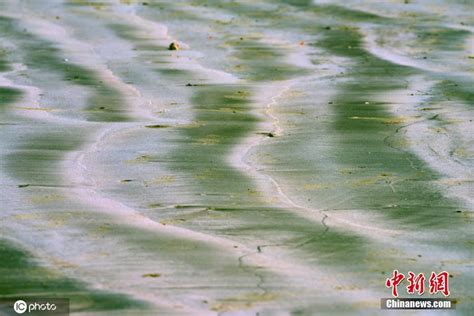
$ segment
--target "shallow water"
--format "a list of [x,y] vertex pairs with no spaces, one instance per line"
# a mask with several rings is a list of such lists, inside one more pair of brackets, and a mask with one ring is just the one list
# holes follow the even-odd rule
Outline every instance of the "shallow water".
[[[416,272],[449,271],[451,296],[457,300],[457,314],[473,313],[472,233],[474,149],[473,107],[474,35],[473,5],[468,1],[388,1],[381,3],[355,1],[131,1],[0,1],[0,167],[1,181],[0,298],[70,297],[73,315],[182,314],[202,315],[371,314],[380,312],[380,298],[391,296],[384,283],[394,270]],[[167,47],[175,39],[183,49],[171,52]]]

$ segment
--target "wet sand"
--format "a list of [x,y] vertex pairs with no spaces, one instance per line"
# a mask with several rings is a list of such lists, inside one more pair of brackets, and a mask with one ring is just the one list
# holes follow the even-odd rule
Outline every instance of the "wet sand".
[[[1,181],[0,298],[70,297],[72,315],[257,315],[380,314],[380,298],[391,296],[384,283],[393,270],[423,272],[449,270],[451,296],[458,301],[456,313],[469,315],[474,309],[472,239],[474,143],[473,138],[474,63],[473,6],[467,1],[391,1],[376,4],[353,1],[137,1],[16,1],[0,0],[0,169]],[[182,50],[167,50],[170,42],[177,41]]]

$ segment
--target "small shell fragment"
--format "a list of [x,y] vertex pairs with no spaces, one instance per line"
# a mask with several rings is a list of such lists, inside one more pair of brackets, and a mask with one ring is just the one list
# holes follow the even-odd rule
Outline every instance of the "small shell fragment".
[[174,42],[173,42],[169,45],[168,50],[180,50],[180,45],[178,43]]

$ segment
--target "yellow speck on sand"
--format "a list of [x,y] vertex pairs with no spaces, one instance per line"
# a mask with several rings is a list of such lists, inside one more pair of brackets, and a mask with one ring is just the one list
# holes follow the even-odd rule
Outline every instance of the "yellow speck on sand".
[[285,92],[284,92],[283,96],[286,98],[291,98],[302,97],[308,95],[304,91],[295,89],[290,89]]
[[156,177],[151,180],[144,181],[144,182],[146,186],[155,185],[162,185],[172,183],[176,181],[176,177],[172,175],[166,175],[162,176]]
[[36,213],[27,213],[25,214],[18,214],[12,215],[12,218],[16,220],[33,220],[38,219],[44,216],[42,215],[44,214]]
[[157,278],[161,276],[161,274],[157,273],[145,273],[147,274],[143,274],[142,277],[147,278]]
[[50,219],[48,219],[46,226],[50,228],[57,228],[65,226],[67,223],[65,219],[61,219],[57,218],[56,219],[52,218]]
[[151,157],[147,155],[141,155],[134,159],[130,160],[126,160],[125,163],[127,164],[131,164],[142,163],[150,161],[152,157]]
[[71,0],[72,3],[75,4],[81,5],[88,6],[92,7],[97,10],[102,10],[106,8],[110,4],[102,2],[97,2],[85,0]]
[[414,143],[408,139],[404,138],[397,138],[391,142],[392,145],[399,148],[409,147]]
[[350,117],[350,119],[357,120],[369,120],[378,121],[384,124],[389,125],[404,124],[415,121],[418,118],[414,117],[410,117],[404,116],[388,118],[384,117],[366,117],[352,116],[354,117]]
[[455,149],[453,153],[454,155],[460,158],[474,158],[474,151],[468,149],[464,147],[459,147]]
[[48,194],[46,195],[35,195],[30,197],[29,200],[32,203],[38,204],[43,203],[48,203],[60,201],[64,199],[64,198],[62,195],[58,194]]
[[95,239],[99,239],[103,238],[104,235],[110,233],[112,229],[110,226],[110,224],[105,223],[95,227],[88,232],[89,236]]
[[262,194],[260,191],[254,190],[249,189],[247,192],[250,196],[258,197],[263,195]]
[[78,267],[77,265],[61,259],[57,258],[52,258],[52,262],[56,267],[63,268],[74,268]]
[[239,310],[247,308],[251,308],[255,304],[267,302],[277,299],[280,295],[273,293],[249,293],[244,295],[236,297],[232,297],[225,299],[223,299],[216,303],[211,306],[211,310],[218,312],[226,312]]
[[352,181],[348,182],[351,187],[356,188],[361,187],[374,185],[378,183],[382,183],[382,179],[384,182],[389,181],[393,182],[394,178],[395,177],[391,177],[387,174],[383,174],[371,177],[368,177],[362,178]]
[[200,172],[195,174],[193,174],[193,178],[197,179],[198,180],[203,180],[215,177],[217,176],[217,174],[214,170],[210,169],[205,169]]
[[304,190],[315,190],[328,189],[330,185],[318,183],[312,183],[310,184],[306,184],[303,186]]
[[223,96],[227,99],[238,100],[249,98],[248,97],[250,96],[250,92],[240,90],[235,93],[228,95]]
[[341,168],[337,171],[340,171],[338,172],[344,175],[350,175],[355,173],[356,169],[354,168]]
[[338,285],[334,287],[335,290],[342,291],[348,291],[361,290],[362,288],[356,285],[346,285],[342,286]]
[[442,185],[452,186],[456,186],[461,185],[466,183],[470,183],[474,182],[474,180],[467,178],[445,178],[437,180],[435,182]]
[[59,111],[56,109],[49,108],[33,107],[22,107],[18,106],[13,108],[21,110],[36,111],[52,112]]
[[206,126],[206,123],[199,121],[194,121],[188,124],[185,124],[177,126],[176,128],[195,128],[199,127]]
[[210,134],[203,138],[197,140],[197,144],[198,143],[205,145],[211,145],[218,144],[220,141],[219,136],[214,134]]
[[163,225],[177,225],[186,222],[186,219],[182,218],[178,218],[176,219],[169,219],[161,220],[159,223]]
[[372,300],[368,301],[360,301],[352,303],[354,310],[361,309],[373,308],[377,308],[381,305],[378,304],[380,303],[375,300]]

